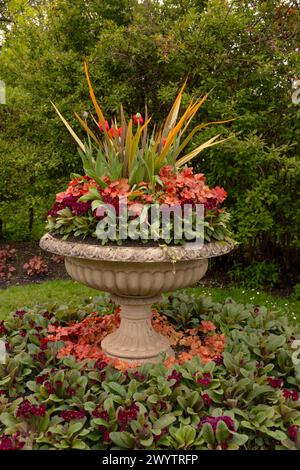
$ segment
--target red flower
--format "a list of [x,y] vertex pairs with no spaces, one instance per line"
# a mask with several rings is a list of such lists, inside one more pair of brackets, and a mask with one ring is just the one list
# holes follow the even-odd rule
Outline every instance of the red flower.
[[55,394],[55,389],[51,383],[47,380],[44,384],[44,386],[46,389],[49,395],[51,394]]
[[115,135],[115,129],[112,127],[111,127],[108,132],[112,139],[114,139]]
[[52,318],[53,318],[54,315],[53,314],[46,311],[41,315],[44,317],[44,318],[50,320]]
[[144,381],[145,379],[145,375],[143,374],[141,374],[137,371],[135,371],[133,375],[134,379]]
[[209,373],[204,373],[202,378],[197,379],[197,383],[202,385],[204,387],[208,387],[210,385],[211,381],[211,374]]
[[122,127],[120,127],[117,129],[117,133],[119,137],[122,135]]
[[[107,120],[105,120],[105,127],[108,132],[109,129],[109,124]],[[98,126],[101,132],[103,131],[103,127],[101,123],[99,121]]]
[[278,378],[270,377],[268,377],[268,383],[272,388],[276,389],[281,387],[282,385],[282,380]]
[[92,412],[92,416],[96,418],[100,418],[106,421],[107,421],[109,416],[107,411],[103,410],[98,406],[97,406],[95,410]]
[[106,377],[106,371],[102,371],[100,374],[100,378],[102,382],[105,381]]
[[101,359],[99,359],[95,362],[94,367],[94,368],[102,370],[103,369],[108,365],[107,362]]
[[18,450],[23,448],[24,447],[24,443],[20,442],[19,441],[20,432],[16,432],[13,436],[8,436],[4,434],[0,436],[0,451],[5,450]]
[[[75,389],[74,389],[70,386],[69,385],[66,391],[67,395],[70,396],[74,396],[76,392]],[[60,383],[60,387],[62,385],[61,381]],[[58,385],[58,382],[56,382],[56,385]]]
[[202,395],[202,398],[205,404],[207,404],[209,407],[212,403],[212,400],[210,396],[206,393]]
[[176,383],[173,385],[179,385],[181,381],[183,376],[182,377],[182,373],[178,372],[175,370],[173,370],[171,374],[167,377],[167,380],[170,380],[175,379]]
[[111,441],[110,436],[110,431],[108,430],[103,426],[99,426],[99,432],[102,434],[103,440],[106,444],[107,443]]
[[137,419],[139,410],[138,406],[133,402],[128,410],[122,409],[119,410],[117,415],[117,419],[121,430],[125,430],[127,426],[129,421]]
[[161,400],[160,399],[157,403],[157,405],[160,409],[162,412],[162,410],[166,410],[167,409],[167,405],[165,401]]
[[288,430],[288,434],[291,440],[295,441],[297,437],[298,431],[298,427],[294,425],[290,425],[292,426],[289,426]]
[[293,401],[298,401],[299,397],[298,391],[297,390],[293,390],[292,392],[291,390],[291,397]]
[[83,411],[77,411],[69,410],[65,410],[60,413],[60,415],[64,420],[68,422],[72,420],[74,420],[83,419],[85,416],[85,412]]
[[46,410],[46,405],[44,404],[38,405],[30,404],[29,400],[25,399],[18,407],[16,417],[21,417],[28,418],[32,416],[37,416],[41,417],[45,416]]
[[48,378],[48,374],[45,374],[37,376],[35,380],[36,382],[36,384],[43,384]]
[[0,323],[0,334],[6,334],[8,332],[7,327],[6,329],[3,319]]
[[137,114],[133,115],[133,120],[135,125],[139,125],[138,124],[142,125],[144,121],[144,120],[141,114],[139,113],[135,113]]
[[299,395],[297,390],[292,390],[284,389],[283,391],[283,395],[285,398],[286,399],[292,399],[294,401],[298,401]]
[[214,361],[216,365],[223,365],[224,361],[224,359],[222,355],[218,355],[220,356],[216,356],[213,358],[213,362]]
[[24,310],[16,310],[15,315],[20,317],[24,316],[27,312]]
[[47,347],[48,342],[51,342],[51,339],[47,338],[42,338],[41,341],[41,349],[44,350],[44,347]]

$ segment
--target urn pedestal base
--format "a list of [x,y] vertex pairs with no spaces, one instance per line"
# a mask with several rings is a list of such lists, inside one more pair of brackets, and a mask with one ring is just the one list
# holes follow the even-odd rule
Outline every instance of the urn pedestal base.
[[152,305],[160,299],[160,294],[195,285],[206,273],[209,258],[222,255],[232,250],[234,245],[232,241],[212,242],[199,246],[195,244],[183,246],[138,246],[134,247],[104,246],[86,242],[73,242],[62,240],[47,234],[40,240],[40,247],[52,253],[65,256],[65,264],[68,274],[74,279],[85,285],[101,291],[109,292],[114,300],[121,308],[121,323],[119,329],[105,337],[101,344],[103,350],[108,356],[133,363],[150,363],[159,362],[166,356],[174,355],[167,338],[155,332],[152,326],[151,319]]
[[162,335],[158,333],[153,329],[151,320],[152,316],[152,308],[153,304],[159,301],[162,296],[156,296],[144,298],[123,297],[112,295],[113,301],[120,305],[121,311],[120,313],[121,319],[120,327],[114,332],[105,337],[101,344],[102,349],[107,356],[123,360],[130,363],[138,362],[139,363],[154,363],[161,362],[165,356],[175,355],[171,348],[168,340]]

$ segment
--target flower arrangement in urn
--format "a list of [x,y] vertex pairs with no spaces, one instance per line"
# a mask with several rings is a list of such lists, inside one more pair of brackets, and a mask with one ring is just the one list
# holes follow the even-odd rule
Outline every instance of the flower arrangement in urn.
[[208,258],[225,254],[234,247],[229,237],[228,223],[229,215],[221,206],[227,195],[222,187],[209,188],[203,174],[194,173],[192,168],[186,166],[192,159],[205,149],[224,141],[217,135],[186,153],[186,148],[198,131],[214,123],[198,124],[192,130],[188,130],[197,112],[208,96],[192,100],[180,116],[180,106],[185,83],[182,87],[165,121],[160,125],[153,125],[146,106],[144,117],[139,112],[127,120],[122,106],[119,117],[108,123],[95,97],[86,63],[85,70],[90,94],[96,113],[91,115],[89,125],[87,112],[83,118],[74,113],[88,136],[84,144],[55,106],[57,112],[78,145],[83,164],[84,175],[74,175],[65,191],[57,194],[55,203],[48,216],[48,233],[41,240],[40,245],[43,249],[64,257],[66,269],[72,278],[98,290],[110,292],[115,303],[120,306],[120,322],[115,331],[101,330],[101,349],[107,357],[131,363],[158,362],[164,357],[174,356],[170,341],[164,336],[155,330],[152,306],[160,300],[161,293],[191,286],[202,278],[208,268]]
[[96,112],[96,116],[91,115],[89,125],[87,112],[82,119],[76,112],[77,119],[87,134],[87,141],[83,143],[53,103],[55,109],[77,143],[83,164],[84,175],[75,174],[64,192],[57,194],[55,203],[48,215],[48,231],[65,239],[71,235],[82,238],[95,238],[102,244],[115,242],[119,244],[126,242],[139,240],[144,243],[154,240],[168,244],[182,244],[195,239],[201,230],[204,241],[223,240],[229,235],[228,226],[229,214],[221,207],[227,195],[226,191],[220,187],[209,188],[203,174],[193,172],[193,168],[185,165],[205,149],[225,141],[218,134],[185,154],[185,149],[191,142],[196,133],[210,125],[232,121],[230,120],[198,124],[191,131],[189,128],[197,112],[208,97],[208,93],[202,99],[193,99],[179,118],[181,100],[185,85],[181,89],[166,119],[160,126],[152,123],[146,107],[144,116],[137,112],[127,121],[121,105],[120,115],[108,123],[95,97],[86,63],[85,70],[91,98]]

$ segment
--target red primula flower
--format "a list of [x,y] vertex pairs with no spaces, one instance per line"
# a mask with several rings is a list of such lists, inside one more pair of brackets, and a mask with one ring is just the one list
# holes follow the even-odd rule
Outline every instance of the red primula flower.
[[175,385],[179,385],[182,379],[183,378],[182,373],[178,372],[174,369],[171,374],[167,377],[167,380],[170,380],[175,379],[176,382]]
[[294,401],[298,401],[299,395],[297,390],[292,390],[284,389],[283,391],[283,395],[285,398],[286,399],[292,399]]
[[197,383],[202,385],[204,387],[208,387],[210,384],[212,379],[211,378],[211,374],[209,373],[204,373],[203,376],[203,378],[199,378],[197,379]]
[[205,404],[207,404],[209,407],[212,403],[212,400],[210,396],[206,393],[205,392],[202,396],[202,398]]
[[281,388],[283,381],[281,379],[272,377],[268,377],[267,382],[268,380],[268,383],[271,387],[275,389],[280,388]]
[[25,443],[19,441],[20,432],[18,431],[12,436],[8,436],[4,434],[3,433],[0,437],[0,451],[5,450],[19,450],[23,448]]
[[46,405],[44,404],[39,405],[31,404],[28,399],[24,399],[22,403],[19,406],[17,410],[16,416],[19,417],[28,418],[32,416],[37,416],[41,417],[45,416],[46,410]]
[[75,410],[65,410],[60,412],[60,417],[64,419],[64,421],[68,422],[72,420],[79,420],[85,418],[85,412],[82,410],[79,411]]
[[6,334],[8,331],[5,325],[3,319],[0,323],[0,334]]
[[289,426],[288,430],[288,434],[291,440],[295,441],[297,437],[298,431],[298,427],[296,425],[293,425]]

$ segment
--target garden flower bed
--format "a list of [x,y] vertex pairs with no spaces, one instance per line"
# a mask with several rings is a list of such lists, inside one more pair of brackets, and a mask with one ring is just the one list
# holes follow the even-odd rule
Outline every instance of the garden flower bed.
[[165,297],[153,313],[153,326],[171,339],[176,351],[176,359],[141,366],[110,361],[98,348],[104,333],[103,325],[113,328],[118,321],[118,308],[104,295],[89,305],[77,308],[57,305],[38,306],[29,310],[18,310],[0,323],[0,339],[5,342],[7,353],[6,364],[0,365],[0,449],[255,449],[300,449],[300,402],[298,394],[300,379],[300,367],[293,359],[292,341],[300,337],[300,329],[266,308],[253,305],[238,305],[229,298],[224,304],[214,303],[208,298],[182,294]]

